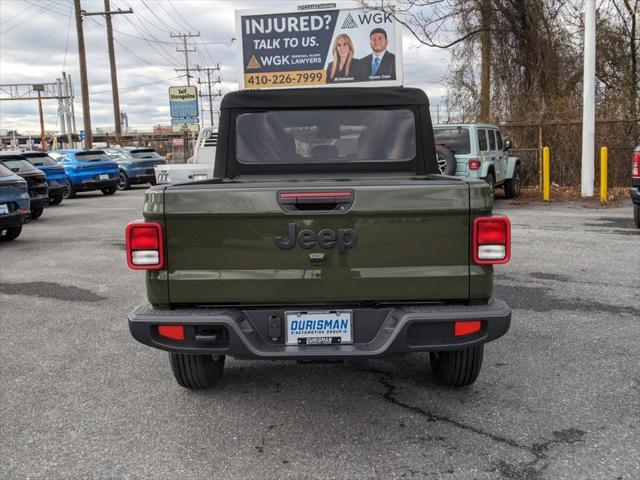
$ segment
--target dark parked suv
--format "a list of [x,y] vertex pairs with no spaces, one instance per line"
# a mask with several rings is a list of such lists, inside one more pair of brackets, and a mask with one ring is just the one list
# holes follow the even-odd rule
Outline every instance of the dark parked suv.
[[48,186],[49,204],[54,205],[61,203],[70,186],[69,182],[66,177],[64,167],[58,164],[56,160],[49,156],[46,152],[36,151],[22,152],[22,154],[33,165],[45,173]]
[[28,221],[30,201],[27,189],[26,181],[6,168],[0,162],[0,241],[6,241],[13,240],[19,236],[22,230],[22,225]]
[[12,172],[26,180],[30,199],[30,211],[31,219],[37,219],[42,215],[44,207],[49,201],[48,190],[45,173],[34,167],[25,157],[18,153],[12,152],[4,152],[0,154],[0,162]]

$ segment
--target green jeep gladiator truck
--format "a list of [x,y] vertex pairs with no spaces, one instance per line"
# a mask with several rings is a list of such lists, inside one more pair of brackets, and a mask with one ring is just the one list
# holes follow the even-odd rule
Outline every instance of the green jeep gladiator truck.
[[148,302],[129,314],[129,328],[135,340],[169,352],[173,372],[179,385],[192,389],[213,387],[221,377],[226,354],[239,359],[321,359],[368,358],[429,351],[431,368],[438,383],[455,387],[475,382],[482,364],[483,344],[504,335],[510,325],[511,309],[493,295],[493,265],[508,262],[510,255],[510,224],[506,217],[492,216],[491,188],[482,180],[439,175],[427,97],[420,89],[398,88],[332,88],[230,92],[223,98],[213,179],[188,184],[155,186],[145,193],[144,219],[126,226],[127,257],[130,268],[145,270]]

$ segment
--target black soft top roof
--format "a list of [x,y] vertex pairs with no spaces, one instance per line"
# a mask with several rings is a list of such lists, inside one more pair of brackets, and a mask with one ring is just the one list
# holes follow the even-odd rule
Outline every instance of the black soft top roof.
[[291,89],[257,90],[243,90],[229,93],[224,96],[221,105],[221,109],[257,109],[323,107],[357,107],[423,105],[428,105],[428,99],[424,91],[414,88],[395,87],[359,88],[340,87],[338,88],[313,88]]

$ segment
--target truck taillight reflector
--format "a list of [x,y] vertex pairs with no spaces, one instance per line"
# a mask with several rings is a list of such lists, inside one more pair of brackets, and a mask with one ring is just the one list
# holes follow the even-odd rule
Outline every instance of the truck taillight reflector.
[[163,337],[175,340],[184,341],[184,327],[181,325],[159,325],[158,328],[158,334]]
[[640,177],[640,152],[634,152],[632,159],[632,176],[635,177]]
[[128,224],[126,228],[126,243],[127,261],[130,268],[138,270],[155,270],[162,269],[164,265],[164,245],[161,224],[155,223],[136,221]]
[[469,170],[479,170],[480,168],[481,163],[479,159],[475,158],[473,158],[469,160],[468,165]]
[[475,220],[473,226],[473,250],[474,260],[476,264],[504,264],[508,262],[510,258],[511,244],[511,226],[508,217],[482,217]]
[[454,336],[463,336],[471,334],[480,331],[481,327],[481,321],[456,321],[454,324]]

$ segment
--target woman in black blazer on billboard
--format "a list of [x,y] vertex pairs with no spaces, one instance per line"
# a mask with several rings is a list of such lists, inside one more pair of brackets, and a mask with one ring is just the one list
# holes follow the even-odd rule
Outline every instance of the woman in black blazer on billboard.
[[357,64],[358,60],[354,58],[355,52],[353,43],[349,35],[343,33],[338,35],[335,40],[332,50],[333,60],[327,67],[326,74],[326,83],[352,82],[355,81],[355,76],[357,68]]

